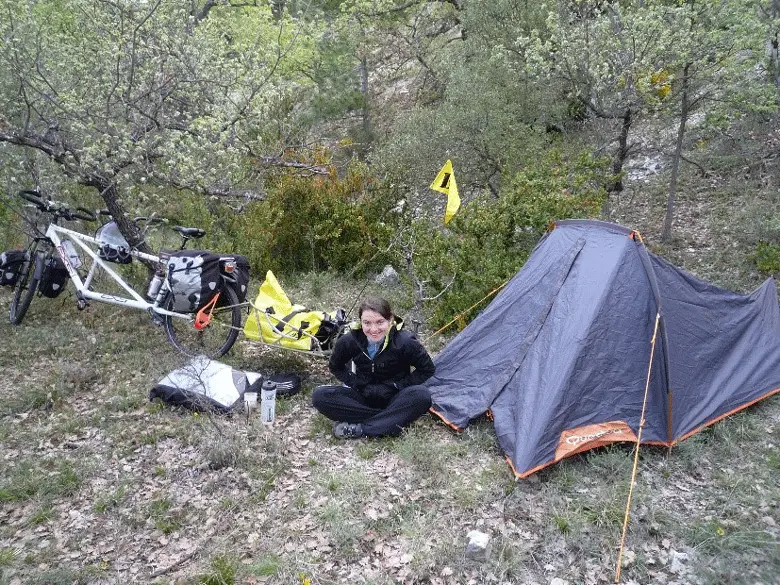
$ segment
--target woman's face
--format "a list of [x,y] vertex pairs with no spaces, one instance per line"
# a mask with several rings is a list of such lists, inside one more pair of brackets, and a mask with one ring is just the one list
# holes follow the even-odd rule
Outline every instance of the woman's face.
[[361,316],[361,323],[362,329],[369,341],[373,343],[383,340],[390,326],[390,321],[386,319],[380,314],[370,309],[365,309]]

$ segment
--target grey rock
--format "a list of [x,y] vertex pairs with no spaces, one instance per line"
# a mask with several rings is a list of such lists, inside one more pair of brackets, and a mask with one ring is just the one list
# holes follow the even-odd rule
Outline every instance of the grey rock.
[[394,285],[399,283],[400,279],[398,274],[394,268],[390,265],[386,265],[380,274],[376,276],[375,280],[378,284],[387,285]]
[[468,543],[466,549],[466,557],[473,560],[481,561],[485,561],[488,559],[490,552],[490,536],[477,530],[472,530],[467,535]]
[[684,573],[688,571],[687,563],[689,559],[689,554],[675,551],[671,551],[671,564],[669,569],[672,573],[679,574]]

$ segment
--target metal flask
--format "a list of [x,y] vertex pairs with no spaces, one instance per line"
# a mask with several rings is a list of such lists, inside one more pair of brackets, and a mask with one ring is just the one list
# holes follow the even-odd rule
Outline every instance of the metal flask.
[[265,380],[261,387],[261,398],[260,411],[261,421],[265,423],[273,423],[275,416],[276,383],[270,380]]

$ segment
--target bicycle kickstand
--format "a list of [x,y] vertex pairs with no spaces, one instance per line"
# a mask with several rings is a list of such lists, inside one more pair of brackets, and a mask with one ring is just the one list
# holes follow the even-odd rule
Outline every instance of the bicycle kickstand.
[[83,311],[85,309],[89,306],[89,303],[83,296],[80,292],[77,292],[77,308],[79,311]]
[[149,307],[148,312],[154,325],[159,327],[164,325],[164,317]]

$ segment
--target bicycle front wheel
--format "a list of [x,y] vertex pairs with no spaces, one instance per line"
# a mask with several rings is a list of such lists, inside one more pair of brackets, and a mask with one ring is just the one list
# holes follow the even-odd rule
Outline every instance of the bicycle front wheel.
[[10,306],[10,323],[14,325],[19,325],[22,321],[38,288],[39,281],[35,276],[36,261],[38,256],[36,243],[33,243],[27,250],[26,258],[21,267],[15,287],[12,300]]
[[[205,355],[210,358],[217,358],[228,352],[236,341],[241,325],[242,316],[237,294],[232,286],[225,285],[221,290],[220,298],[211,315],[211,319],[208,325],[201,330],[195,329],[193,320],[174,317],[166,315],[164,322],[166,333],[171,343],[180,351],[188,356]],[[173,296],[169,294],[162,305],[166,310],[173,311]]]

